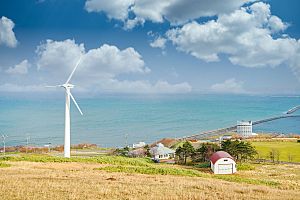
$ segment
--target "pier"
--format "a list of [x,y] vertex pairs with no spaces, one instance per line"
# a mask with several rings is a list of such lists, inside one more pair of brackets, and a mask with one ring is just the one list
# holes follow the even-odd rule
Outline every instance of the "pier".
[[[235,126],[231,126],[219,129],[208,131],[202,132],[198,134],[190,135],[192,136],[183,137],[182,140],[189,139],[203,139],[212,137],[219,136],[223,135],[229,132],[236,132],[237,128],[237,125],[233,125]],[[252,125],[257,125],[262,123],[266,123],[267,122],[276,120],[285,118],[300,117],[300,115],[282,115],[280,116],[272,117],[260,120],[254,121],[253,120]]]
[[287,111],[286,114],[291,114],[295,112],[300,109],[300,105],[295,107],[294,107]]

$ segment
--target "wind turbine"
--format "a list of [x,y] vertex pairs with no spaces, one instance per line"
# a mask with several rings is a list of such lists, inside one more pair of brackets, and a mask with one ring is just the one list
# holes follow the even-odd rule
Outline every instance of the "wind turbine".
[[81,56],[80,58],[76,64],[75,68],[73,70],[65,83],[61,85],[51,86],[45,86],[48,87],[52,87],[50,88],[57,87],[61,87],[65,89],[65,126],[64,145],[64,157],[69,158],[70,158],[70,132],[71,134],[70,125],[70,97],[77,108],[81,115],[83,115],[83,114],[80,108],[75,99],[71,93],[70,89],[74,88],[74,85],[69,83],[73,75],[81,61]]

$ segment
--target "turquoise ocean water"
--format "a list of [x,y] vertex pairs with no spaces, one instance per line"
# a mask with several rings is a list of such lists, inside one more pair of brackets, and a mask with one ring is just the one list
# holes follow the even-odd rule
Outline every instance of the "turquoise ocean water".
[[[71,113],[71,139],[73,144],[85,142],[94,143],[104,147],[124,146],[126,142],[129,144],[141,141],[150,142],[166,137],[180,137],[194,134],[202,131],[220,128],[236,124],[236,120],[255,120],[262,119],[273,116],[281,115],[290,108],[300,104],[300,97],[287,97],[220,95],[179,95],[148,97],[136,96],[106,96],[91,99],[85,98],[76,98],[85,116],[81,116],[72,104]],[[48,143],[55,144],[63,144],[64,126],[64,97],[54,99],[42,98],[26,98],[0,97],[0,133],[8,134],[7,145],[22,145],[26,144],[26,137],[30,136],[29,143],[33,145],[43,145]],[[300,117],[277,120],[253,127],[255,132],[269,132],[292,133],[300,134]]]

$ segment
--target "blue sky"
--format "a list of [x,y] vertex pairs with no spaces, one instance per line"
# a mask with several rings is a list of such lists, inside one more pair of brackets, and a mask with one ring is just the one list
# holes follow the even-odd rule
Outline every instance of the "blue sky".
[[233,0],[223,5],[221,0],[194,0],[190,1],[176,0],[159,1],[137,0],[118,0],[114,1],[100,0],[55,0],[33,1],[1,0],[0,7],[0,94],[13,93],[52,92],[43,86],[63,83],[68,76],[80,56],[82,56],[82,62],[72,81],[77,87],[77,92],[97,94],[105,92],[114,93],[145,93],[149,94],[174,93],[221,93],[244,94],[273,94],[300,95],[300,19],[297,10],[300,6],[300,2],[296,0],[282,1],[261,1]]

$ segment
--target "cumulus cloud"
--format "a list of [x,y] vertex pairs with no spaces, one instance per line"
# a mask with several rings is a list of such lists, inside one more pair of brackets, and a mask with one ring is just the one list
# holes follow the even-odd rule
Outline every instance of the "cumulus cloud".
[[[156,23],[160,23],[167,19],[173,25],[186,23],[188,21],[202,17],[212,16],[230,12],[238,8],[244,4],[248,2],[252,2],[254,0],[231,0],[224,3],[223,1],[215,0],[192,0],[188,1],[184,0],[151,0],[153,1],[145,0],[116,0],[112,2],[105,0],[87,0],[85,4],[85,9],[89,12],[105,12],[109,18],[112,18],[124,21],[128,21],[130,25],[125,22],[125,26],[128,28],[132,28],[140,22],[140,24],[143,24],[145,20],[148,20]],[[128,17],[131,12],[135,18],[130,18]]]
[[85,4],[85,9],[89,12],[105,12],[110,19],[115,18],[113,19],[123,20],[123,21],[128,18],[129,7],[134,3],[134,0],[115,0],[111,1],[103,0],[87,0]]
[[[286,28],[287,24],[283,23],[278,17],[271,15],[270,6],[265,3],[259,2],[253,4],[249,7],[243,7],[229,14],[220,15],[218,19],[209,21],[203,24],[194,21],[187,24],[180,28],[175,28],[168,31],[166,35],[179,50],[185,52],[205,61],[210,62],[219,61],[219,54],[227,54],[230,61],[234,64],[249,67],[264,67],[268,66],[273,67],[277,66],[281,64],[287,63],[291,66],[293,60],[299,53],[299,42],[295,39],[284,36],[280,37],[273,37],[274,33],[278,34]],[[299,68],[299,64],[294,64],[298,66],[292,68]]]
[[46,43],[42,44],[37,48],[36,52],[38,55],[37,65],[40,72],[47,72],[47,77],[51,76],[52,80],[48,79],[49,81],[53,81],[53,79],[59,79],[60,83],[65,80],[62,77],[66,78],[72,70],[79,57],[82,56],[82,60],[74,76],[83,88],[82,90],[104,91],[115,92],[138,93],[179,93],[191,91],[191,86],[187,83],[171,84],[164,81],[159,81],[153,84],[147,81],[141,80],[136,81],[130,80],[119,80],[119,75],[130,74],[148,74],[151,70],[146,67],[141,55],[136,50],[131,47],[122,50],[115,46],[111,45],[105,44],[97,48],[86,51],[83,44],[76,44],[74,40],[57,41],[47,40]]
[[219,93],[227,93],[238,94],[242,94],[247,93],[244,88],[244,84],[245,83],[236,81],[236,79],[232,78],[227,80],[226,80],[222,83],[217,83],[211,86],[211,90],[214,92]]
[[23,75],[28,73],[28,69],[32,66],[31,65],[28,61],[29,60],[24,59],[26,60],[24,60],[20,63],[16,65],[13,67],[9,67],[5,72],[9,74],[16,74]]
[[13,31],[13,29],[15,25],[13,21],[4,16],[3,15],[0,19],[0,45],[3,44],[9,47],[13,47],[12,48],[17,46],[17,40]]
[[82,61],[78,70],[79,71],[77,76],[83,74],[91,76],[105,77],[114,77],[123,73],[146,73],[151,71],[145,65],[140,54],[130,47],[123,50],[119,49],[115,46],[105,44],[98,48],[90,50],[86,52],[84,44],[76,44],[74,40],[68,39],[64,41],[57,41],[47,40],[45,43],[38,46],[36,52],[38,56],[37,64],[38,70],[50,72],[56,74],[58,73],[66,77],[73,69],[78,59],[82,56]]
[[150,43],[151,48],[152,47],[155,48],[159,48],[164,49],[165,47],[165,45],[167,41],[166,39],[160,36],[156,38]]
[[68,40],[62,41],[58,41],[48,40],[37,47],[36,52],[38,59],[37,64],[38,70],[45,70],[54,71],[59,70],[65,72],[69,72],[75,65],[78,59],[83,55],[85,51],[84,44],[76,44],[74,40],[66,39]]

